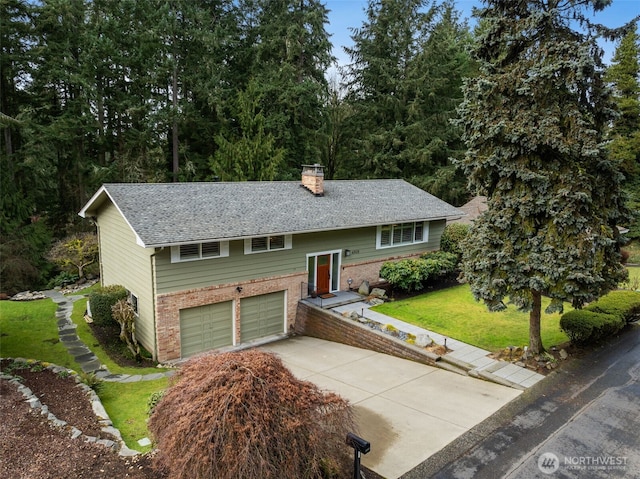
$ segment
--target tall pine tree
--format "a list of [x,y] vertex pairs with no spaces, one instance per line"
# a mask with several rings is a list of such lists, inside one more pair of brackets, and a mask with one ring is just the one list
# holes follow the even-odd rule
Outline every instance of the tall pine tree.
[[615,120],[608,134],[610,141],[608,148],[612,159],[619,162],[625,177],[624,188],[629,198],[628,204],[633,214],[633,219],[629,225],[629,231],[627,237],[635,239],[640,238],[640,37],[637,32],[637,22],[634,22],[628,32],[621,40],[616,49],[612,60],[612,64],[608,67],[605,78],[612,85],[614,92],[613,98],[618,107],[619,115]]
[[[406,178],[422,188],[436,187],[438,193],[452,201],[461,200],[455,196],[464,195],[464,183],[458,176],[457,187],[434,180],[434,176],[439,169],[450,167],[449,158],[462,156],[464,150],[460,137],[460,131],[449,122],[462,98],[462,79],[472,73],[473,67],[467,52],[471,39],[466,25],[460,21],[452,1],[437,4],[422,0],[371,0],[368,5],[366,21],[360,29],[353,30],[354,47],[346,49],[352,63],[345,68],[348,91],[347,100],[352,110],[349,129],[353,151],[345,168],[352,172],[351,176],[392,177]],[[448,180],[456,179],[456,172],[449,168]]]
[[[493,310],[502,309],[507,298],[522,310],[529,311],[529,348],[534,354],[543,350],[540,332],[542,295],[551,298],[550,310],[560,311],[565,300],[577,308],[615,288],[626,276],[619,251],[621,241],[616,227],[625,217],[621,187],[622,176],[615,163],[609,159],[604,144],[606,128],[612,117],[611,97],[603,79],[602,51],[597,44],[597,32],[584,16],[589,9],[600,10],[611,2],[596,0],[489,0],[479,13],[483,28],[473,52],[480,63],[480,76],[468,81],[464,88],[464,101],[459,110],[468,151],[461,165],[475,191],[488,196],[488,210],[473,225],[464,249],[463,267],[474,296]],[[581,32],[573,29],[576,21],[581,23]]]

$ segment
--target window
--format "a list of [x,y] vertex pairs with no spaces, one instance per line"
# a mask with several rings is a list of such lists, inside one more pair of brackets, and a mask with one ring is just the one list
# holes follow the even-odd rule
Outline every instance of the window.
[[249,254],[286,249],[291,249],[292,246],[291,235],[276,235],[272,236],[267,236],[250,238],[245,240],[245,254]]
[[129,301],[136,316],[140,315],[139,314],[138,303],[138,298],[134,293],[130,293],[129,300]]
[[379,226],[377,233],[377,248],[382,248],[426,242],[428,241],[428,222],[411,222]]
[[224,241],[225,242],[214,241],[216,242],[193,243],[176,246],[171,247],[171,251],[172,263],[190,261],[228,256],[228,242]]

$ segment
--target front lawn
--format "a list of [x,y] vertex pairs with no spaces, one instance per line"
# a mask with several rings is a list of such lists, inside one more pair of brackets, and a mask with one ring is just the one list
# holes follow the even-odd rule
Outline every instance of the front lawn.
[[34,359],[59,365],[71,369],[80,370],[78,365],[59,339],[57,320],[55,314],[57,306],[50,298],[33,301],[0,301],[0,356],[6,358],[17,358]]
[[[507,310],[500,312],[489,312],[484,304],[475,301],[468,285],[459,285],[450,288],[424,294],[408,299],[384,303],[371,309],[378,312],[490,351],[495,351],[510,346],[523,346],[528,345],[529,314],[518,311],[513,305],[508,305]],[[559,328],[560,314],[547,315],[543,313],[541,323],[541,335],[545,348],[566,342],[568,338]],[[543,311],[548,304],[548,300],[543,300]]]

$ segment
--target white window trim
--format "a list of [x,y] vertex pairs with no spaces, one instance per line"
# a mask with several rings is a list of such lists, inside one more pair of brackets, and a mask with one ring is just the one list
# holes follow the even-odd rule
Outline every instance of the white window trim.
[[189,244],[199,244],[200,256],[195,258],[181,259],[180,254],[180,246],[182,245],[171,246],[171,262],[176,263],[206,260],[215,259],[229,256],[229,241],[211,241],[211,243],[215,242],[219,243],[220,250],[220,254],[216,256],[210,256],[202,257],[202,243],[210,243],[205,241],[206,242],[194,243]]
[[[429,229],[430,221],[424,221],[422,222],[405,222],[393,223],[398,224],[413,223],[413,227],[412,238],[414,238],[411,242],[399,243],[401,244],[382,245],[381,241],[382,237],[382,228],[388,226],[394,226],[392,225],[381,225],[377,226],[376,237],[376,249],[381,249],[392,248],[417,244],[425,243],[429,241]],[[423,236],[421,241],[415,241],[415,225],[421,223],[423,224]],[[393,230],[390,237],[393,238]]]
[[[265,235],[263,236],[258,236],[251,238],[246,238],[244,241],[244,255],[255,254],[273,252],[287,250],[292,249],[292,235]],[[258,251],[252,251],[252,238],[267,238],[267,249]],[[270,241],[268,239],[275,236],[284,236],[284,248],[273,249],[269,249]]]
[[[140,303],[139,296],[132,292],[129,292],[129,297],[130,295],[129,301],[136,317],[139,317],[139,311]],[[135,298],[135,303],[138,307],[134,307],[134,303],[133,298]]]

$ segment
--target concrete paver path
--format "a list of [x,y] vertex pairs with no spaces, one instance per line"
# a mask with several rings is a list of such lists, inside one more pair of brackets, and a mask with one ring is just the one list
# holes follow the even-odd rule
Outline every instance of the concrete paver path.
[[42,292],[58,305],[56,316],[58,323],[59,336],[62,343],[80,366],[83,372],[88,373],[95,373],[97,377],[105,381],[112,382],[121,382],[126,383],[131,382],[155,380],[175,374],[174,370],[143,375],[113,374],[103,365],[95,355],[80,339],[77,334],[77,328],[71,319],[71,315],[73,311],[73,303],[84,296],[65,296],[55,289]]
[[371,310],[371,305],[365,302],[357,302],[332,308],[336,312],[340,314],[354,311],[365,318],[383,325],[390,324],[399,330],[416,336],[427,335],[438,344],[447,346],[451,351],[442,359],[456,361],[457,364],[464,364],[469,374],[482,377],[486,379],[524,389],[532,386],[544,378],[541,374],[505,361],[499,361],[488,357],[490,352],[463,342],[453,338],[446,337],[440,334],[402,321]]

